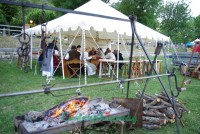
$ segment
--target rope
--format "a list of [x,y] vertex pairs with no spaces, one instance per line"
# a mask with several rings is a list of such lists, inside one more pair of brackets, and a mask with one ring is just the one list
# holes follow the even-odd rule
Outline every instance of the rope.
[[124,40],[121,34],[120,33],[122,41],[122,42],[124,46],[126,53],[127,58],[128,56],[128,52],[126,47],[125,44]]

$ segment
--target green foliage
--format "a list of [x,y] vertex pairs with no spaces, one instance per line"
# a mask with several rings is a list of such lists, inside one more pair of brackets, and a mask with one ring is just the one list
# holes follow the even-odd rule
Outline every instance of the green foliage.
[[0,24],[7,24],[8,23],[6,17],[5,18],[4,14],[2,10],[0,10]]
[[122,1],[117,3],[112,6],[123,13],[128,16],[134,13],[137,17],[137,21],[140,22],[145,25],[154,29],[156,29],[158,25],[157,17],[159,9],[159,6],[162,1],[162,0],[129,0],[122,0]]
[[161,9],[160,18],[162,19],[160,27],[161,31],[165,34],[171,37],[172,41],[178,43],[182,43],[188,40],[189,39],[188,34],[191,34],[190,30],[194,29],[193,28],[193,24],[191,20],[190,11],[188,8],[190,6],[183,1],[183,0],[176,3],[177,2],[167,2]]
[[58,0],[60,1],[56,0],[50,0],[51,3],[56,7],[62,8],[69,9],[73,10],[78,7],[89,1],[90,0],[72,0],[74,1],[66,0],[68,1],[64,0]]
[[200,38],[200,15],[195,18],[194,19],[194,23],[195,29],[194,30],[195,36],[196,38]]
[[1,12],[4,16],[4,18],[5,18],[7,22],[11,22],[12,21],[12,17],[16,15],[19,10],[20,9],[16,6],[10,5],[0,4],[0,8]]
[[32,12],[29,12],[26,17],[26,21],[28,24],[30,20],[33,20],[34,25],[35,24],[39,24],[44,23],[42,21],[44,20],[49,21],[56,18],[57,17],[54,11],[46,10],[45,11],[45,15],[43,19],[42,14],[42,10],[40,9],[36,9],[32,10]]

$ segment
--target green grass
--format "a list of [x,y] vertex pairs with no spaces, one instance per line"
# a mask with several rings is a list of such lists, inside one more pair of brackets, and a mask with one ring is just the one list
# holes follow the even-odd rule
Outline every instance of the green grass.
[[[51,94],[47,95],[43,93],[36,94],[32,94],[26,95],[0,98],[0,134],[14,134],[14,128],[13,121],[16,116],[24,114],[32,110],[41,111],[46,110],[76,95],[68,95],[57,97],[53,97]],[[34,69],[29,71],[28,73],[24,73],[19,67],[18,68],[15,60],[11,63],[8,61],[0,61],[0,94],[32,90],[38,90],[42,89],[42,85],[46,83],[46,78],[41,76],[38,71],[38,75],[34,75]],[[187,85],[187,91],[180,94],[178,98],[181,102],[185,104],[188,109],[192,112],[190,114],[184,113],[183,118],[185,124],[185,128],[180,126],[181,133],[186,134],[196,134],[200,133],[200,100],[200,88],[199,80],[193,78],[191,85]],[[103,85],[84,88],[81,88],[81,90],[85,96],[89,96],[92,98],[102,97],[105,99],[109,100],[113,97],[126,97],[127,82],[124,85],[124,92],[118,89],[118,83],[113,84]],[[143,134],[147,133],[154,134],[162,134],[160,133],[170,134],[177,133],[176,124],[170,124],[163,126],[160,130],[152,131],[148,131],[144,129],[138,128],[130,132],[132,134]],[[51,81],[51,84],[58,83],[58,82],[62,84],[57,84],[53,87],[79,85],[78,78],[73,78],[71,79],[67,78],[63,80],[62,76],[56,75],[54,80]],[[162,87],[157,79],[150,79],[149,83],[147,87],[146,93],[150,94],[154,94],[163,91]],[[138,90],[142,90],[144,85],[140,80],[138,86],[134,85],[134,82],[131,82],[130,87],[130,92],[129,97],[135,97],[135,92]],[[99,79],[97,75],[88,77],[88,84],[92,83],[108,81],[109,80],[103,79]],[[76,89],[68,89],[70,90],[65,90],[53,92],[54,94],[59,95],[74,93]],[[168,90],[169,85],[166,77],[161,77],[164,84]],[[180,85],[182,78],[179,71],[177,71],[178,83]],[[81,77],[81,84],[84,84],[84,77]],[[163,63],[163,73],[165,73],[165,66]],[[112,91],[102,91],[108,89]],[[199,86],[193,86],[197,84]],[[76,82],[72,82],[76,80]],[[173,85],[174,87],[174,80]]]

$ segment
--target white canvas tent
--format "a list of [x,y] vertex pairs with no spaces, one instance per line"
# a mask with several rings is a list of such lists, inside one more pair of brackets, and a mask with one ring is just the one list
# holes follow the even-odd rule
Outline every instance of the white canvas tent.
[[[67,31],[72,31],[77,30],[78,26],[82,29],[96,31],[92,34],[95,34],[98,30],[99,38],[104,39],[114,39],[118,38],[114,35],[120,34],[124,35],[131,36],[132,34],[130,23],[131,22],[126,22],[117,20],[113,20],[104,18],[90,16],[75,14],[68,13],[60,17],[48,22],[47,28],[47,32],[53,33],[58,32],[60,32],[60,30]],[[74,10],[83,12],[96,14],[114,17],[125,19],[129,20],[129,18],[125,15],[113,8],[108,5],[100,0],[92,0]],[[157,40],[162,40],[166,41],[170,38],[140,23],[136,22],[136,26],[138,34],[141,38],[147,38],[151,39],[153,38]],[[27,32],[32,33],[41,33],[41,26],[39,25],[34,27],[27,30]],[[113,36],[112,34],[108,34],[108,32],[113,33]]]
[[[118,40],[117,42],[119,43],[119,34],[124,39],[130,39],[132,34],[132,32],[130,22],[128,22],[103,18],[83,15],[77,14],[68,13],[47,23],[47,32],[52,34],[57,33],[59,33],[60,42],[60,46],[62,49],[61,39],[61,35],[64,34],[64,36],[74,36],[77,32],[78,28],[79,29],[83,30],[85,36],[83,37],[88,37],[92,35],[95,39],[98,35],[98,39],[102,39]],[[108,5],[100,0],[92,0],[74,10],[89,13],[97,14],[114,17],[120,18],[128,20],[130,19],[125,15]],[[158,40],[169,41],[169,37],[166,36],[152,29],[151,29],[140,23],[136,22],[136,29],[138,34],[141,38],[145,38]],[[39,25],[32,28],[25,30],[30,34],[41,34],[41,26]],[[62,57],[62,52],[61,55]]]

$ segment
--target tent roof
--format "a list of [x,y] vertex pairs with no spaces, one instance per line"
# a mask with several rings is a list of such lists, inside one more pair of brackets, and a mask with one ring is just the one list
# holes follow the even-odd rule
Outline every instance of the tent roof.
[[[117,33],[130,36],[132,35],[132,32],[130,22],[121,21],[117,20],[103,18],[83,15],[77,14],[68,13],[64,15],[53,20],[48,22],[47,27],[47,32],[53,33],[55,32],[59,32],[60,30],[67,31],[75,30],[79,27],[82,29],[89,30],[93,29],[95,31],[102,32],[106,33],[106,32]],[[74,10],[77,11],[85,12],[89,13],[98,14],[108,16],[120,18],[129,20],[129,18],[125,15],[100,0],[92,0]],[[159,40],[169,41],[169,37],[166,36],[142,24],[138,22],[136,22],[136,28],[138,35],[142,38],[156,39]],[[41,26],[39,25],[29,29],[27,29],[28,34],[29,33],[41,33]],[[104,37],[105,39],[105,34]]]

